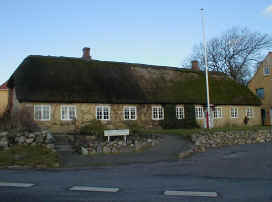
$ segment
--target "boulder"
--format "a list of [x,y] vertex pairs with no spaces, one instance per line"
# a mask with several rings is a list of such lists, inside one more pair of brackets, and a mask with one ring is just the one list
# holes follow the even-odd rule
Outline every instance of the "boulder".
[[81,147],[81,154],[84,155],[88,155],[88,149],[87,149],[83,147]]
[[6,148],[7,146],[8,148],[8,138],[6,137],[2,137],[0,141],[0,147]]
[[55,139],[49,131],[46,135],[45,143],[54,143],[55,141]]
[[108,146],[104,146],[103,148],[103,152],[106,153],[111,153],[111,148]]
[[45,146],[49,149],[55,150],[53,149],[55,149],[55,145],[53,144],[48,144]]
[[17,142],[19,144],[23,144],[24,143],[26,138],[24,136],[20,136],[15,138],[15,142]]
[[33,143],[34,139],[35,138],[26,138],[25,141],[28,145],[29,144]]
[[8,132],[6,131],[2,132],[0,132],[0,138],[4,136],[7,136],[8,134]]

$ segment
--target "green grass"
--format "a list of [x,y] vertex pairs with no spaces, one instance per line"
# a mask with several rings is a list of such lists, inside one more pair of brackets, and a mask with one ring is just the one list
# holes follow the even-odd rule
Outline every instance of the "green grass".
[[57,153],[50,150],[43,146],[38,145],[36,146],[16,145],[4,151],[0,151],[0,165],[1,167],[18,165],[16,166],[23,166],[41,168],[52,168],[59,167],[59,159]]

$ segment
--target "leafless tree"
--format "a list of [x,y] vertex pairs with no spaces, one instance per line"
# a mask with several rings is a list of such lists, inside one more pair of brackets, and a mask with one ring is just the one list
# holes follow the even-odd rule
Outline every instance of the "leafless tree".
[[[235,27],[228,30],[218,37],[213,38],[207,42],[208,62],[208,67],[210,71],[218,71],[223,72],[228,75],[235,80],[241,83],[245,84],[257,62],[261,60],[268,50],[272,48],[272,39],[270,35],[257,32],[252,32],[247,28],[241,28]],[[184,63],[184,66],[188,64],[189,61],[193,60],[197,60],[200,62],[200,66],[203,70],[205,68],[204,57],[204,52],[203,45],[202,43],[194,47],[192,54],[188,57]]]

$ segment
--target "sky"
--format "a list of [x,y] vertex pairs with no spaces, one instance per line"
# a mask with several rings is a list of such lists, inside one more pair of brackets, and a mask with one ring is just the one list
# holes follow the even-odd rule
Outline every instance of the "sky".
[[75,57],[82,57],[82,47],[90,47],[92,58],[98,60],[127,62],[180,67],[185,59],[191,53],[193,46],[202,42],[201,16],[200,9],[205,8],[205,24],[207,40],[217,36],[234,26],[247,27],[253,31],[271,34],[272,30],[272,0],[230,0],[226,1],[214,0],[136,0],[132,1],[126,0],[45,0],[1,0],[0,15],[0,84],[8,80],[11,75],[22,61],[29,55],[43,55]]

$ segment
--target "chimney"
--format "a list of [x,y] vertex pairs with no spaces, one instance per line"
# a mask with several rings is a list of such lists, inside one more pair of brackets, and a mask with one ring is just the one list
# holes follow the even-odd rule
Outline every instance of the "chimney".
[[83,52],[82,59],[83,59],[87,61],[91,60],[90,52],[90,48],[89,47],[85,47],[83,48]]
[[200,71],[200,69],[199,64],[197,60],[194,60],[190,63],[192,63],[192,65],[191,69],[195,71]]

